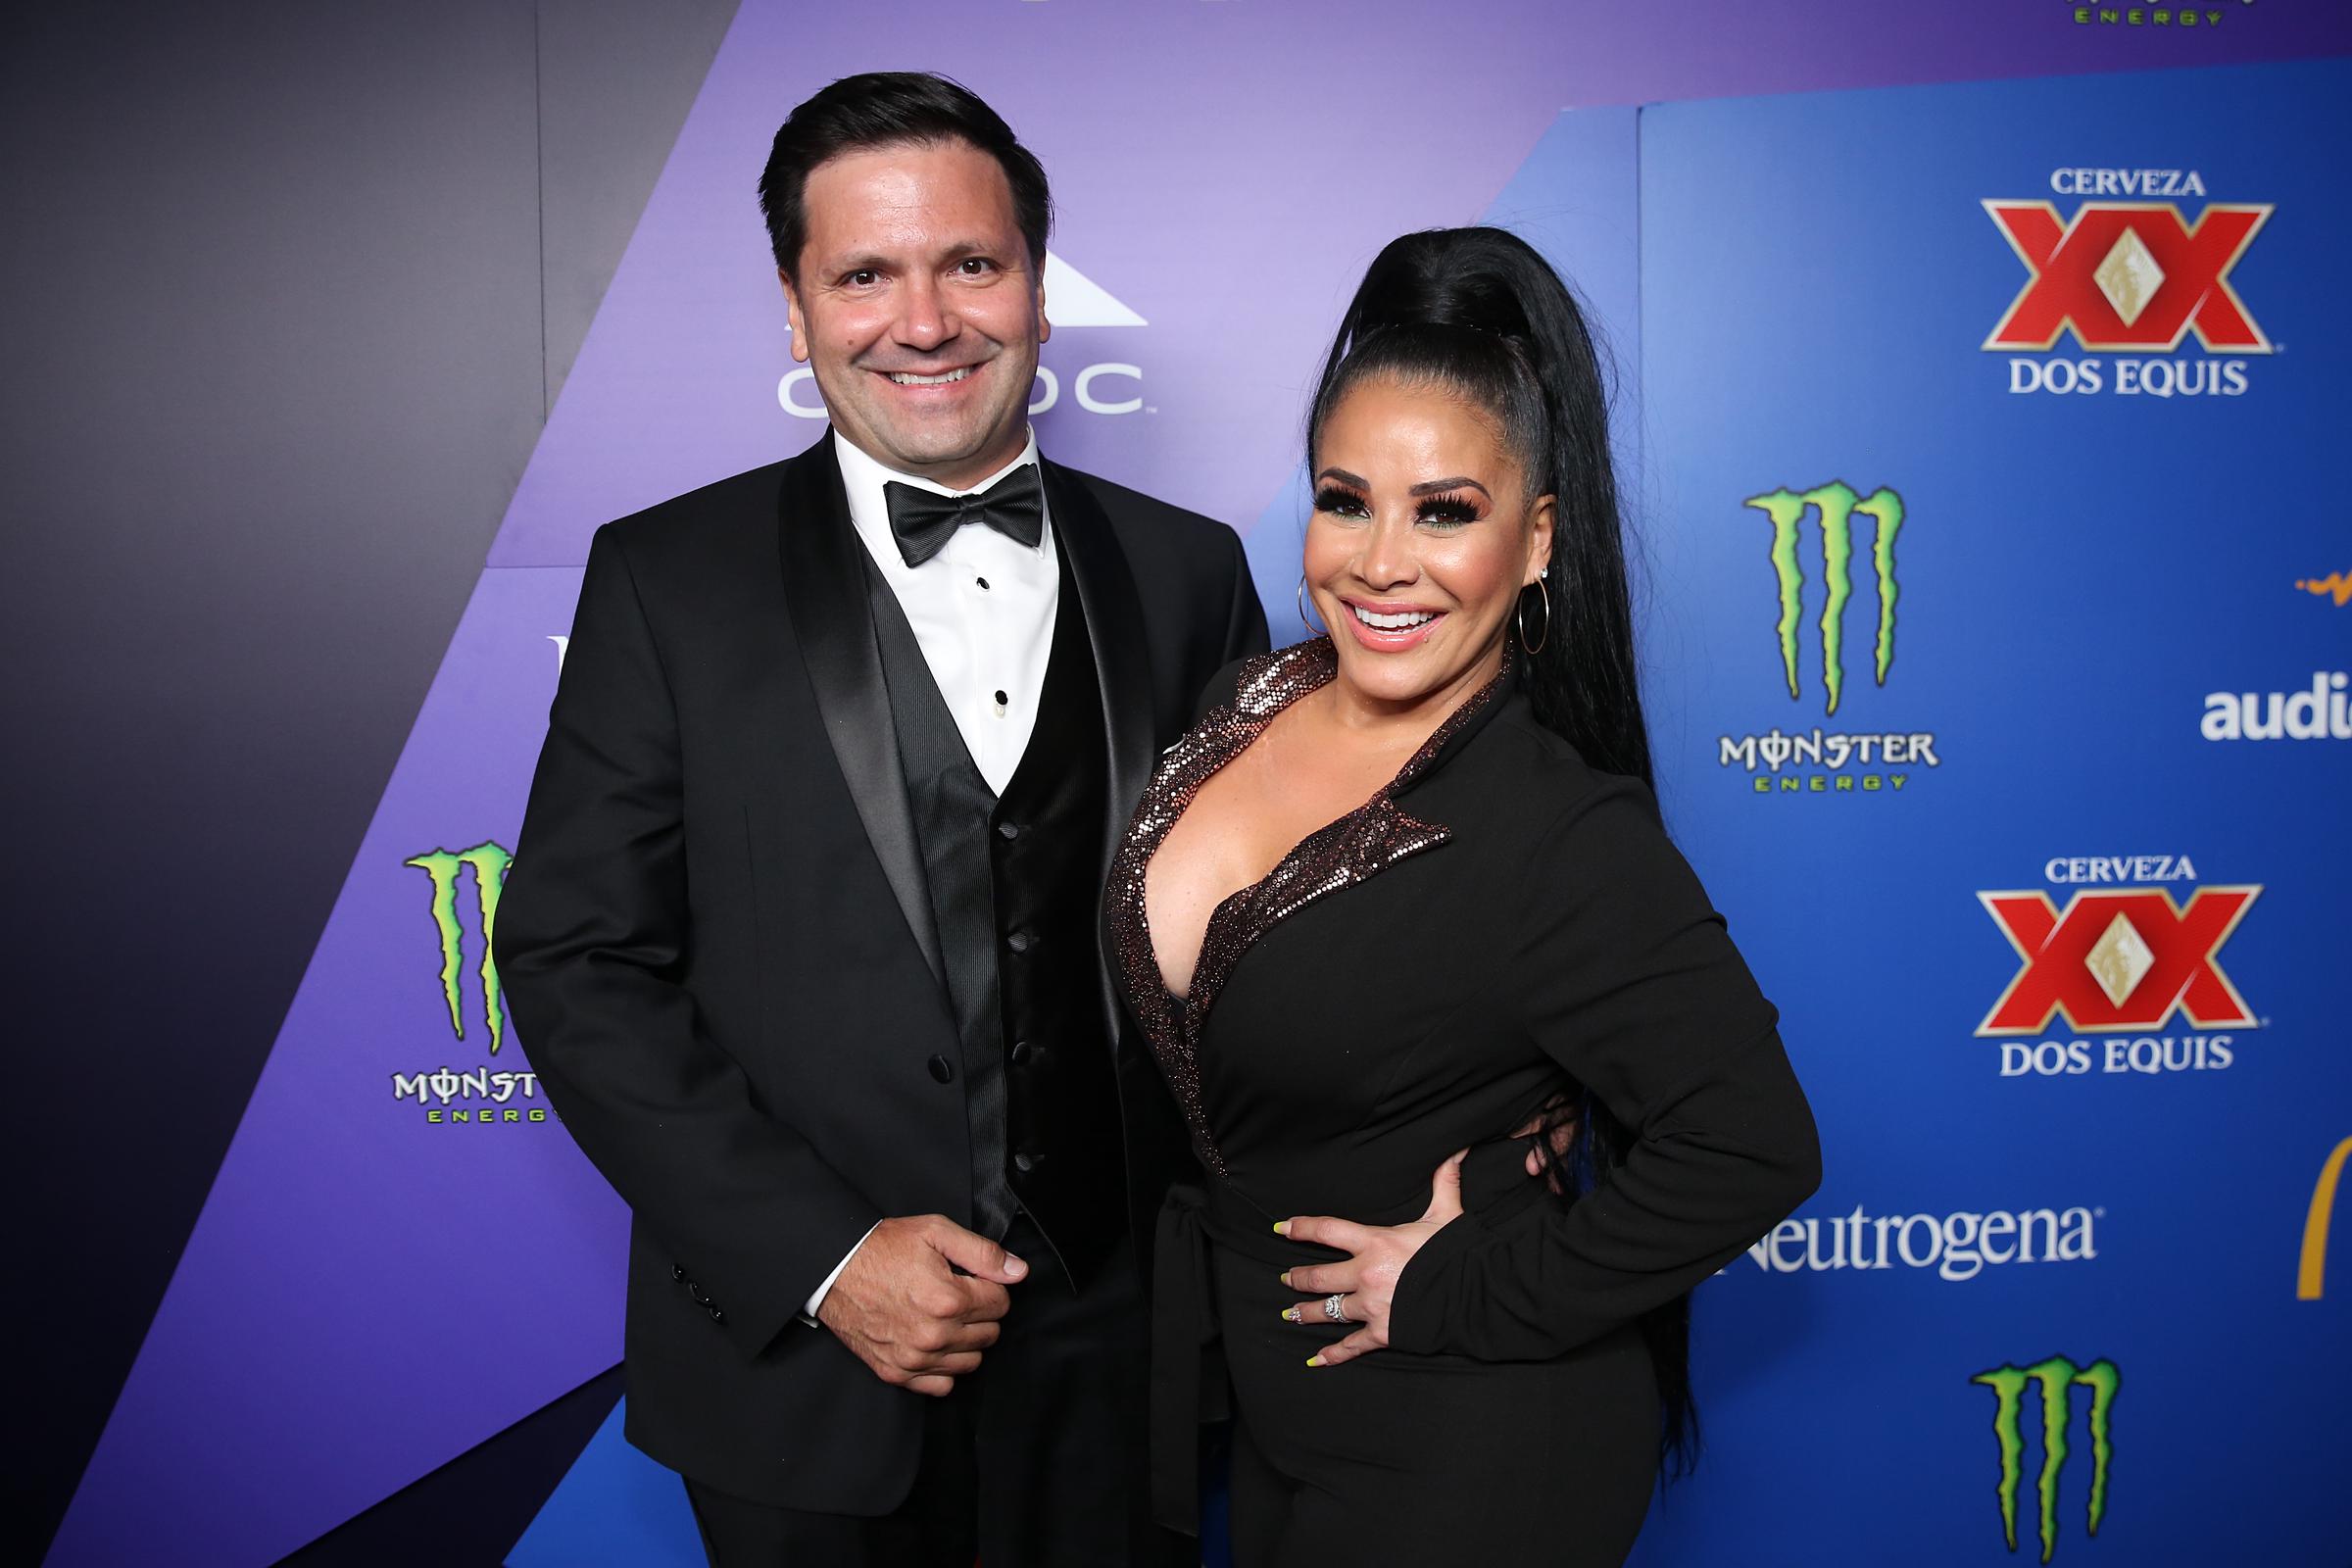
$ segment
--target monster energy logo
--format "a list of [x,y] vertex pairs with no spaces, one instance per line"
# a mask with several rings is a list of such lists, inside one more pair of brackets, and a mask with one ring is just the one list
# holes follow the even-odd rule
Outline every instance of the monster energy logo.
[[1997,1396],[1993,1427],[2000,1453],[1999,1500],[2008,1549],[2017,1550],[2016,1515],[2024,1446],[2022,1432],[2022,1394],[2028,1383],[2038,1383],[2042,1422],[2043,1458],[2036,1484],[2041,1563],[2051,1562],[2057,1535],[2057,1496],[2059,1476],[2070,1451],[2067,1436],[2071,1386],[2080,1385],[2092,1390],[2089,1420],[2093,1466],[2086,1532],[2094,1538],[2104,1515],[2112,1454],[2110,1418],[2121,1376],[2114,1363],[2102,1358],[2083,1368],[2063,1357],[2053,1357],[2023,1369],[2006,1365],[1974,1375],[1969,1381],[1990,1387]]
[[1893,660],[1896,604],[1899,594],[1894,564],[1894,546],[1906,513],[1897,493],[1883,487],[1865,499],[1844,482],[1833,482],[1799,494],[1786,488],[1748,498],[1741,505],[1764,512],[1773,524],[1771,558],[1778,585],[1779,614],[1776,627],[1788,693],[1793,700],[1799,696],[1797,632],[1804,577],[1796,554],[1801,522],[1808,512],[1819,513],[1828,597],[1819,623],[1829,714],[1838,711],[1844,682],[1843,614],[1851,595],[1852,517],[1857,514],[1874,519],[1873,559],[1879,606],[1875,650],[1875,680],[1883,687]]
[[462,852],[439,850],[406,859],[403,863],[425,871],[432,883],[431,911],[438,934],[441,983],[452,1026],[457,1038],[464,1041],[466,1029],[460,980],[464,935],[457,897],[462,869],[471,867],[481,933],[479,972],[482,990],[482,1008],[492,1056],[497,1054],[506,1035],[507,1017],[491,942],[500,892],[513,855],[493,841]]

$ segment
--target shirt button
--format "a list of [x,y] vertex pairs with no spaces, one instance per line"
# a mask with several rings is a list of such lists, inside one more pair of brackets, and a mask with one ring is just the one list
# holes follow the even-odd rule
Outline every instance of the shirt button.
[[1004,716],[1008,707],[1008,697],[1006,692],[1001,688],[993,692],[993,699],[996,712],[999,717]]
[[1008,842],[1017,840],[1020,830],[1017,824],[1010,822],[1003,822],[997,825],[997,831],[1000,837]]
[[975,577],[975,583],[978,589],[982,591],[987,591],[991,588],[988,580],[983,576]]
[[941,1055],[935,1055],[928,1059],[927,1065],[930,1075],[938,1082],[945,1085],[954,1079],[954,1068],[947,1058]]
[[1032,944],[1032,939],[1026,931],[1016,929],[1005,938],[1007,948],[1016,955],[1026,954]]

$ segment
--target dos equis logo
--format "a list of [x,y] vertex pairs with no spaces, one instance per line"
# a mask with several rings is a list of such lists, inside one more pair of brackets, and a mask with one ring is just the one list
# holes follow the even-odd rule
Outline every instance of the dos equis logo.
[[[2178,201],[2147,198],[2204,197],[2207,184],[2197,170],[2070,169],[2053,171],[2049,186],[2060,196],[2090,196],[2063,218],[2051,200],[1984,200],[1983,207],[2029,275],[1983,344],[1984,351],[2008,353],[2010,393],[2237,396],[2247,391],[2247,357],[2275,350],[2230,277],[2275,210],[2272,204],[2206,202],[2192,220]],[[2082,356],[2040,358],[2070,338]],[[2203,355],[2179,353],[2193,336]]]
[[[2043,867],[2049,882],[2067,888],[2063,907],[2043,889],[1981,892],[1977,897],[2015,952],[2021,963],[1975,1033],[1981,1038],[2006,1038],[2001,1048],[2001,1077],[2224,1069],[2235,1061],[2233,1033],[2258,1027],[2259,1019],[2221,965],[2221,953],[2263,890],[2257,885],[2201,885],[2179,897],[2170,884],[2195,882],[2196,869],[2187,856],[2055,857]],[[2035,1038],[2058,1026],[2104,1040]],[[2179,1020],[2196,1033],[2159,1034]]]

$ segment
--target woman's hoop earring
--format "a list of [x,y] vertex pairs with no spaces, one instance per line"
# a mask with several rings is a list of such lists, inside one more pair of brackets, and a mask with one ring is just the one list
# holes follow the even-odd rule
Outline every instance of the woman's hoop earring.
[[1299,619],[1303,627],[1319,635],[1330,635],[1328,626],[1317,626],[1309,619],[1305,599],[1305,579],[1302,571],[1295,594]]
[[1540,651],[1548,640],[1551,618],[1551,609],[1548,599],[1548,591],[1544,578],[1540,575],[1533,584],[1539,588],[1544,609],[1542,637],[1531,642],[1525,628],[1525,608],[1524,591],[1519,599],[1516,620],[1520,643],[1524,651],[1531,655]]

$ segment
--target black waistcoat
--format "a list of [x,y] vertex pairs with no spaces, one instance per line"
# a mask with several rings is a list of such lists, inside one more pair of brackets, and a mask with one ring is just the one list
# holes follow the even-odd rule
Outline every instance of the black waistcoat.
[[1054,636],[1034,728],[1002,799],[975,766],[896,598],[869,564],[868,577],[880,653],[959,1039],[960,1061],[933,1060],[933,1072],[961,1078],[968,1109],[974,1229],[1001,1239],[1017,1209],[1027,1211],[1077,1281],[1126,1237],[1125,1179],[1112,1042],[1106,1019],[1096,934],[1107,818],[1107,756],[1100,692],[1083,612],[1064,547]]

